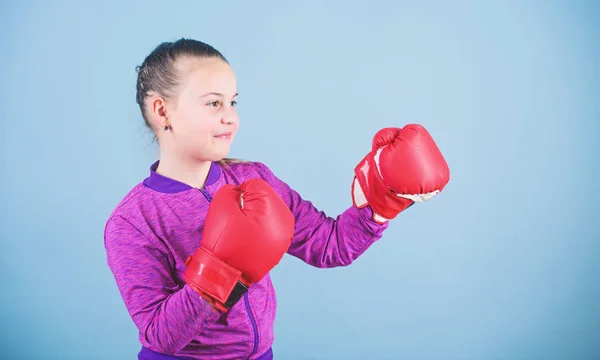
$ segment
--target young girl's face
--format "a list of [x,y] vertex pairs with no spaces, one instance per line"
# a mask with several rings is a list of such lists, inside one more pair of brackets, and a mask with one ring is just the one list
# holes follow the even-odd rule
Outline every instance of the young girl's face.
[[206,59],[187,57],[177,61],[177,71],[180,77],[180,84],[177,90],[176,98],[169,102],[168,109],[171,132],[175,145],[181,156],[192,158],[196,160],[204,160],[217,161],[227,156],[239,125],[239,119],[235,107],[237,95],[235,74],[227,63],[218,59]]

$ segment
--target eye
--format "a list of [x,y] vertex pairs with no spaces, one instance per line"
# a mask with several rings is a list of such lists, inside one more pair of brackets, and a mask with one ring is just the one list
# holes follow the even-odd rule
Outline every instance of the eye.
[[237,101],[232,101],[231,104],[231,106],[235,107],[237,105]]
[[211,101],[213,102],[209,102],[207,105],[215,107],[219,106],[219,102],[217,101]]

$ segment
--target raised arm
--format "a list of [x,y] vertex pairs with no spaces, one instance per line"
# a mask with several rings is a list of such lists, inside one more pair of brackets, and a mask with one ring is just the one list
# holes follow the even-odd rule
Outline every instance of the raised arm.
[[276,176],[263,163],[257,163],[261,175],[279,194],[290,209],[295,219],[295,225],[294,238],[290,247],[288,253],[315,267],[322,268],[330,268],[349,265],[368,249],[376,240],[380,239],[384,230],[388,227],[387,223],[379,224],[374,221],[372,211],[367,207],[360,209],[352,206],[336,217],[327,216],[324,212],[318,209],[308,200],[302,198],[300,194]]

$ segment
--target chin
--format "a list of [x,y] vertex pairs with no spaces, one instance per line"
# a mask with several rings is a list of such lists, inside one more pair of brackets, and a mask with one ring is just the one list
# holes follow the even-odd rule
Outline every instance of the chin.
[[215,162],[223,159],[227,157],[229,153],[227,152],[221,152],[219,153],[215,153],[210,156],[209,157],[210,161],[215,161]]
[[215,146],[208,148],[206,147],[194,150],[196,156],[195,156],[198,160],[207,161],[213,161],[215,162],[221,160],[229,155],[230,151],[229,146]]

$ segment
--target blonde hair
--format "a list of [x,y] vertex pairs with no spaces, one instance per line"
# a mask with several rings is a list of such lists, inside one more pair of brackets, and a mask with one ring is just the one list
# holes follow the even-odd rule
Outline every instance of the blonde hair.
[[241,159],[235,158],[224,158],[215,162],[218,163],[220,165],[226,166],[233,163],[246,163],[247,161]]

